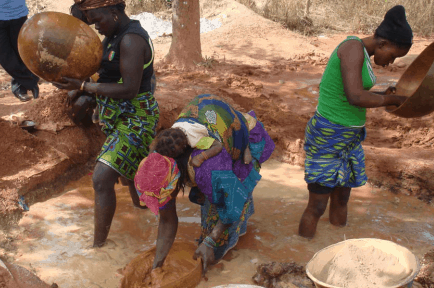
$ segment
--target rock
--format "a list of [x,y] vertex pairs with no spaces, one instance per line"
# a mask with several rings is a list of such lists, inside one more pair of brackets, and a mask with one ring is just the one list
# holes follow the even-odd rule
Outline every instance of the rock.
[[407,67],[407,64],[403,62],[399,62],[395,65],[399,68],[403,68]]

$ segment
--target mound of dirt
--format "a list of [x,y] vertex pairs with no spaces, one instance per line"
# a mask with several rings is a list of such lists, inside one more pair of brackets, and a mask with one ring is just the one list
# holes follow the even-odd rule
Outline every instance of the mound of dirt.
[[[13,175],[25,169],[31,165],[40,161],[45,158],[45,157],[49,151],[48,146],[44,141],[39,139],[33,135],[22,129],[18,125],[14,125],[0,118],[0,130],[2,135],[4,135],[0,144],[0,163],[5,164],[0,166],[0,177],[3,177]],[[3,187],[1,183],[0,188]]]
[[303,267],[303,266],[298,265],[294,262],[288,263],[282,263],[272,262],[270,263],[262,264],[258,265],[257,269],[257,273],[253,277],[253,281],[257,284],[267,288],[311,288],[315,287],[313,283],[307,276]]
[[30,120],[36,122],[36,130],[30,133],[22,129],[18,125],[0,118],[0,134],[5,135],[0,144],[0,161],[8,164],[0,166],[0,226],[5,227],[18,219],[23,209],[19,204],[20,195],[24,196],[27,203],[37,201],[37,188],[62,178],[63,183],[66,179],[59,177],[75,166],[84,164],[97,155],[105,138],[98,125],[93,125],[89,127],[77,127],[68,116],[68,108],[66,104],[67,95],[65,91],[55,90],[47,93],[41,93],[41,97],[26,104],[22,110],[24,115],[12,116],[11,119]]
[[57,89],[43,95],[36,101],[34,103],[31,108],[26,111],[24,117],[28,120],[32,120],[37,124],[36,127],[39,130],[44,130],[56,132],[61,130],[66,127],[75,126],[75,125],[68,115],[69,109],[67,105],[67,91]]
[[4,262],[0,258],[0,288],[24,288],[22,287],[30,288],[58,288],[58,285],[56,284],[49,285],[45,283],[38,277],[26,269],[20,266]]

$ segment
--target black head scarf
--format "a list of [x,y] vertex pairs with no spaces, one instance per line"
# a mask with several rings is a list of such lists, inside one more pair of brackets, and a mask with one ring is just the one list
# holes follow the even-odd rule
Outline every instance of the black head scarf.
[[392,8],[386,13],[383,21],[376,30],[375,34],[380,37],[388,40],[392,42],[397,44],[408,45],[412,45],[413,35],[412,30],[406,19],[405,9],[402,5],[397,5]]

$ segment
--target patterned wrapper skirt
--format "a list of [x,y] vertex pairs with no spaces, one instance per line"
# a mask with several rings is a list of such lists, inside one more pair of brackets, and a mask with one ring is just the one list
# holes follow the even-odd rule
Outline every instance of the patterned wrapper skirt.
[[[254,159],[251,164],[246,164],[240,159],[234,161],[229,153],[224,149],[217,155],[207,160],[199,167],[194,168],[196,186],[191,189],[189,197],[192,202],[202,205],[201,210],[201,236],[198,243],[201,243],[206,236],[210,234],[219,220],[223,223],[231,225],[220,237],[216,242],[216,247],[214,247],[215,259],[219,260],[232,248],[238,243],[239,237],[245,234],[247,230],[247,223],[250,217],[254,214],[253,191],[260,179],[260,165],[270,157],[275,147],[274,143],[264,128],[263,124],[258,120],[254,128],[250,131],[248,140],[251,153]],[[191,156],[193,157],[202,151],[196,149]],[[249,115],[256,118],[255,112],[250,111]]]
[[367,177],[365,171],[365,158],[363,149],[361,143],[366,137],[366,131],[365,127],[347,127],[332,123],[317,112],[309,121],[306,128],[304,149],[306,153],[305,166],[305,181],[308,183],[316,183],[326,187],[358,187],[367,183]]
[[107,136],[97,160],[109,166],[120,174],[128,179],[133,180],[135,174],[142,159],[147,156],[149,152],[148,147],[155,136],[157,126],[159,118],[159,111],[158,104],[151,92],[145,92],[137,95],[134,99],[129,100],[123,99],[116,99],[100,96],[96,97],[99,108],[99,118],[102,125],[102,130]]

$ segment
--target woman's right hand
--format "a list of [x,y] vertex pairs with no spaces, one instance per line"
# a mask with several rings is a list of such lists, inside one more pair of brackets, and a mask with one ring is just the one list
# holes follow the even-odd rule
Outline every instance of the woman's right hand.
[[206,279],[205,275],[207,271],[207,268],[215,262],[215,257],[213,248],[207,246],[202,242],[199,246],[195,252],[192,259],[196,260],[199,258],[203,259],[202,260],[203,268],[202,276]]
[[384,95],[388,95],[395,94],[396,92],[396,87],[392,86],[390,86],[384,91]]
[[408,98],[407,96],[393,95],[387,95],[392,98],[391,101],[391,105],[397,106],[398,107],[402,105]]
[[72,105],[77,98],[83,94],[81,90],[71,90],[67,92],[67,100],[66,102],[67,106],[72,106]]

